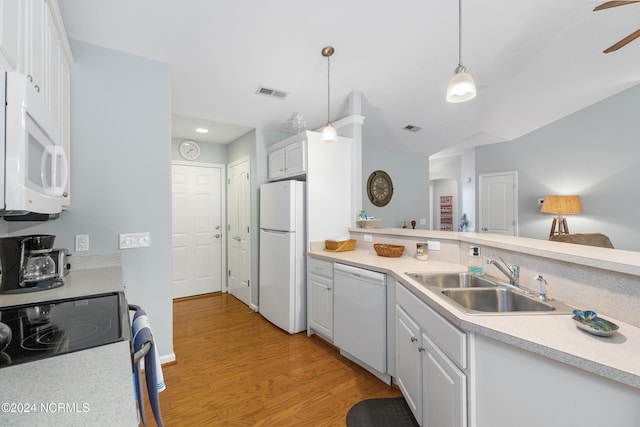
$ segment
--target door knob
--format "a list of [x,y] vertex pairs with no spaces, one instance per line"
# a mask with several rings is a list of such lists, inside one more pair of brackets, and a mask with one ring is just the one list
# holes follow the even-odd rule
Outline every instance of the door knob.
[[218,225],[214,228],[217,230],[221,229],[220,228],[220,226]]

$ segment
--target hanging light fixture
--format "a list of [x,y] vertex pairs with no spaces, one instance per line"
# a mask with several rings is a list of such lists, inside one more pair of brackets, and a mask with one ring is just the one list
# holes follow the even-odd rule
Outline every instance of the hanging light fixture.
[[476,87],[473,77],[467,72],[466,68],[462,63],[461,57],[462,47],[462,0],[459,0],[459,61],[452,78],[449,83],[447,91],[447,101],[453,103],[464,102],[475,98],[476,94]]
[[330,96],[331,92],[330,87],[330,56],[332,56],[334,52],[334,48],[330,46],[324,47],[321,52],[323,56],[327,58],[328,65],[327,72],[328,91],[327,112],[327,122],[321,133],[321,141],[327,143],[337,143],[337,133],[330,120]]

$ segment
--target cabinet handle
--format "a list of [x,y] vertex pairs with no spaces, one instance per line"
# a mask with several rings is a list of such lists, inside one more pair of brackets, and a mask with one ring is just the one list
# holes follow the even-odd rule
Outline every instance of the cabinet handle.
[[37,93],[41,92],[40,91],[40,89],[38,85],[34,85],[34,87]]
[[331,287],[327,287],[327,289],[328,291],[332,289]]
[[68,198],[68,193],[67,192],[63,192],[62,196],[66,198],[67,196]]
[[31,83],[33,82],[33,79],[31,75],[29,74],[28,73],[27,78],[28,82]]
[[215,239],[216,237],[217,239],[221,237],[221,236],[219,233],[215,235]]
[[418,350],[420,352],[424,352],[425,350],[425,348],[423,347],[419,347]]
[[417,338],[412,336],[411,338],[411,342],[417,342]]

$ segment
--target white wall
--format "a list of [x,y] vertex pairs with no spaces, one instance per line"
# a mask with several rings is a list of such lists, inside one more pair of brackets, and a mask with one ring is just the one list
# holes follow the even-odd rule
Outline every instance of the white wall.
[[513,141],[476,148],[476,174],[518,170],[519,190],[519,226],[520,236],[544,239],[548,237],[552,216],[540,213],[536,200],[547,194],[577,194],[581,196],[584,215],[567,217],[571,233],[601,232],[608,235],[617,249],[640,250],[640,226],[636,220],[640,207],[639,186],[640,180],[640,121],[638,117],[638,106],[640,102],[640,84]]
[[[147,310],[161,357],[173,357],[171,242],[171,128],[171,79],[169,65],[71,40],[75,63],[71,71],[71,186],[72,206],[56,220],[40,223],[11,223],[9,231],[13,234],[48,233],[57,235],[56,247],[74,248],[74,234],[87,234],[90,238],[90,252],[73,253],[73,257],[121,253],[124,282],[128,301],[141,306]],[[151,232],[151,248],[118,250],[118,233]]]

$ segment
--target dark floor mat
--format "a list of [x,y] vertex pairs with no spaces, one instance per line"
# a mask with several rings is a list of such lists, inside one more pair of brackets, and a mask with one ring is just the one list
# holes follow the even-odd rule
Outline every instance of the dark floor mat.
[[398,398],[380,398],[364,400],[354,405],[347,413],[346,422],[347,427],[412,427],[418,425],[413,415],[404,398],[400,397]]

